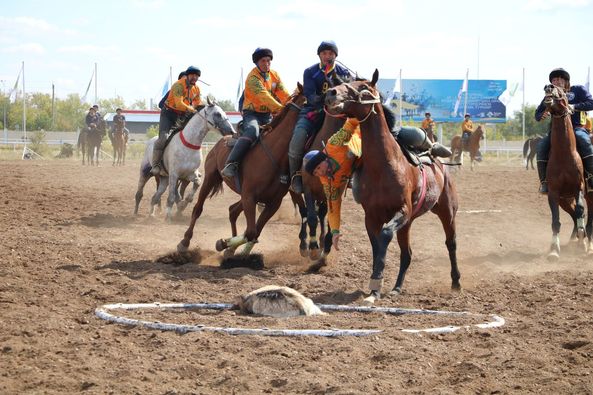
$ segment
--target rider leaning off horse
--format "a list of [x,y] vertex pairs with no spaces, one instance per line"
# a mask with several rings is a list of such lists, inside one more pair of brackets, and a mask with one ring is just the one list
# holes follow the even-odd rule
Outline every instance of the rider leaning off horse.
[[[576,146],[578,152],[581,157],[585,174],[588,189],[593,191],[593,146],[589,135],[585,128],[587,115],[586,111],[593,110],[593,98],[587,89],[581,85],[570,85],[570,76],[568,72],[561,68],[553,69],[549,76],[549,80],[554,86],[562,88],[566,93],[568,99],[569,107],[573,112],[571,116],[571,120],[576,139]],[[537,151],[537,166],[540,183],[539,192],[544,194],[548,192],[546,177],[546,170],[550,148],[550,132],[540,141]],[[536,121],[540,121],[549,117],[544,101],[542,101],[536,110],[535,115]]]
[[[324,150],[320,151],[314,150],[307,153],[304,158],[305,166],[305,171],[320,178],[328,204],[328,221],[333,236],[331,240],[337,251],[340,234],[341,199],[351,177],[357,160],[362,154],[360,122],[357,118],[348,118],[343,127],[330,137]],[[420,128],[404,126],[399,128],[394,128],[391,132],[400,146],[407,147],[421,151],[429,151],[432,156],[439,157],[450,157],[452,151],[438,143],[432,143],[427,137],[426,133]],[[395,124],[395,115],[388,107],[382,106],[388,126]],[[359,192],[353,189],[355,199]]]
[[303,193],[302,178],[300,173],[304,151],[307,139],[315,134],[321,127],[324,121],[323,96],[330,86],[330,74],[342,79],[350,79],[351,75],[347,69],[335,63],[335,59],[338,55],[338,49],[335,41],[322,41],[317,50],[319,62],[305,69],[303,76],[303,91],[307,101],[299,115],[289,147],[289,162],[291,181],[291,189],[297,193]]
[[176,123],[178,119],[192,113],[196,113],[196,107],[202,104],[200,94],[200,90],[196,83],[201,74],[200,69],[194,66],[190,66],[185,72],[186,75],[174,83],[165,102],[160,114],[159,127],[159,135],[158,140],[154,143],[151,174],[158,175],[161,171],[161,163],[168,134],[170,130]]
[[246,78],[244,96],[242,102],[243,130],[227,159],[222,173],[224,177],[230,178],[238,175],[239,166],[249,149],[258,140],[260,127],[271,122],[272,115],[280,111],[288,100],[290,95],[284,86],[277,72],[271,69],[271,63],[273,59],[273,52],[267,48],[257,48],[252,55],[252,60],[255,66]]

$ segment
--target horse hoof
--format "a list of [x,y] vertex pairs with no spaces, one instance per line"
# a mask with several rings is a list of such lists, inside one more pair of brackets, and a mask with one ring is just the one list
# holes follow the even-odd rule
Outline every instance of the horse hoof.
[[317,261],[320,257],[321,256],[320,249],[318,248],[314,249],[310,249],[309,252],[309,257],[311,261]]
[[369,306],[374,305],[375,301],[376,301],[376,297],[373,295],[371,295],[363,299],[362,304],[362,305]]
[[233,257],[234,255],[234,251],[228,248],[224,250],[223,255],[223,259],[227,259]]
[[301,247],[299,250],[301,257],[305,258],[309,256],[308,251],[308,249],[306,248],[302,249]]
[[326,259],[325,258],[321,258],[318,260],[310,265],[306,272],[307,273],[318,273],[321,268],[327,265]]
[[184,244],[182,240],[179,244],[178,242],[177,249],[178,253],[184,253],[188,251],[188,246],[184,245]]
[[225,250],[228,246],[225,240],[224,239],[220,239],[216,241],[215,248],[218,252]]
[[550,262],[557,262],[559,259],[559,253],[555,251],[553,251],[548,254],[547,259]]
[[452,284],[451,288],[453,291],[460,292],[461,290],[461,285],[459,283],[456,283]]
[[389,295],[392,296],[396,297],[401,295],[401,289],[397,288],[399,289],[394,289],[390,291]]

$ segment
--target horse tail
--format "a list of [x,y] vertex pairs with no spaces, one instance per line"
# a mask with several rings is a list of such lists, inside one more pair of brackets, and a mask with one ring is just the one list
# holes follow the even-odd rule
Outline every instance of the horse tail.
[[529,150],[531,138],[530,138],[526,140],[523,147],[523,158],[527,158],[527,155]]
[[211,192],[209,193],[208,198],[212,198],[223,191],[223,187],[222,178],[219,178],[219,179],[215,181],[215,183],[212,188]]

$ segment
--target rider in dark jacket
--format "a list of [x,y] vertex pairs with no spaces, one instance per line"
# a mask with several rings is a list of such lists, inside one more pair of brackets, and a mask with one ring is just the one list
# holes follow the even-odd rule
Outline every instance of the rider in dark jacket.
[[[549,77],[549,81],[554,85],[563,88],[566,92],[569,104],[573,112],[571,119],[576,139],[577,150],[582,160],[588,187],[589,190],[593,190],[593,146],[589,135],[585,128],[587,115],[587,111],[593,110],[593,98],[587,88],[581,85],[570,85],[570,76],[568,72],[560,67],[551,71]],[[537,150],[537,165],[540,182],[539,192],[545,195],[548,191],[546,179],[546,169],[549,156],[550,144],[550,133],[540,141]],[[550,114],[546,110],[546,106],[542,100],[535,113],[535,119],[538,121],[548,118]]]

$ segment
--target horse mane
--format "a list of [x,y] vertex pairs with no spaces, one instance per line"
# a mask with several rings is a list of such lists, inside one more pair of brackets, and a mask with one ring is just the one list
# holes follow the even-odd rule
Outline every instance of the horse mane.
[[187,112],[178,118],[174,126],[170,129],[170,134],[174,134],[179,131],[184,129],[191,119],[200,111],[206,107],[205,105],[201,105],[196,107],[196,112],[190,113],[192,112]]
[[294,102],[294,100],[299,94],[296,90],[289,98],[289,99],[282,109],[279,114],[273,117],[270,123],[262,127],[264,136],[266,135],[275,129],[284,119],[289,110],[288,103]]
[[396,117],[394,113],[387,105],[383,104],[382,105],[383,111],[386,122],[390,131],[394,128],[396,121]]

